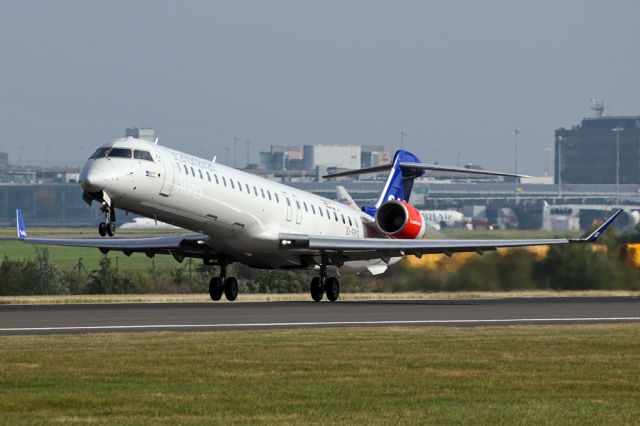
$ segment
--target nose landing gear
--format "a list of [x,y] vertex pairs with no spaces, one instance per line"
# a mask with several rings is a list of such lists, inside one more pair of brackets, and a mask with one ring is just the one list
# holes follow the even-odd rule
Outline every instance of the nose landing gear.
[[115,209],[111,206],[104,200],[101,210],[105,217],[105,221],[101,222],[98,227],[98,231],[101,236],[104,237],[108,235],[111,237],[115,236],[116,230],[115,224],[116,220]]

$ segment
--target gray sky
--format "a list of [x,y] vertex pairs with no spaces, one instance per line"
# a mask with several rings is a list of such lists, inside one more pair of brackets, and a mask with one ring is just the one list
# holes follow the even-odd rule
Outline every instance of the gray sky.
[[[224,157],[224,147],[233,145],[233,136],[253,142],[252,162],[257,160],[257,148],[277,144],[348,143],[383,144],[390,150],[398,148],[401,129],[408,133],[404,145],[426,161],[456,164],[456,152],[462,152],[462,161],[478,163],[488,168],[513,170],[513,128],[520,128],[520,172],[540,175],[544,169],[544,147],[552,145],[554,128],[577,124],[582,117],[590,116],[589,98],[607,98],[607,114],[640,114],[640,57],[638,53],[640,1],[613,1],[419,1],[342,1],[108,1],[4,1],[0,15],[0,147],[15,160],[22,145],[25,163],[45,162],[45,145],[52,145],[51,163],[79,164],[101,143],[124,134],[125,126],[155,126],[161,143],[198,155]],[[244,141],[238,155],[242,165],[247,155]]]

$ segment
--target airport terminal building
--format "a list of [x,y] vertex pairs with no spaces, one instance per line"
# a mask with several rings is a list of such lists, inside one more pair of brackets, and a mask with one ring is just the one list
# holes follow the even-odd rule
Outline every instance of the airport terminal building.
[[580,125],[573,126],[569,129],[563,128],[557,129],[555,133],[555,183],[572,184],[615,184],[617,180],[622,184],[640,184],[640,116],[600,116],[583,119]]

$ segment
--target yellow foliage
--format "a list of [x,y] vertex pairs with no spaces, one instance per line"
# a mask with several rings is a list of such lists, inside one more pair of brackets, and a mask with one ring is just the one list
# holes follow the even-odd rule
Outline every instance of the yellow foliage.
[[[472,258],[478,255],[474,252],[468,253],[456,253],[449,257],[443,254],[435,254],[423,255],[421,259],[414,256],[407,256],[404,263],[411,268],[443,271],[448,272],[455,272],[462,266]],[[510,253],[516,250],[520,251],[524,250],[534,255],[538,261],[547,257],[549,250],[549,246],[529,246],[531,247],[511,248],[498,249],[497,254],[504,255]],[[595,252],[607,253],[607,246],[600,244],[591,244],[590,247]],[[640,267],[640,244],[638,244],[636,253],[637,259],[637,266]]]

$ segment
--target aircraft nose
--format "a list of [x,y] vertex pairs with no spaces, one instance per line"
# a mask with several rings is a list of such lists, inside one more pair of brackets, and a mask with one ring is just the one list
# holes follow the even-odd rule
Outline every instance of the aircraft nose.
[[98,192],[104,190],[104,174],[94,167],[84,167],[80,175],[80,184],[84,191],[91,192]]

